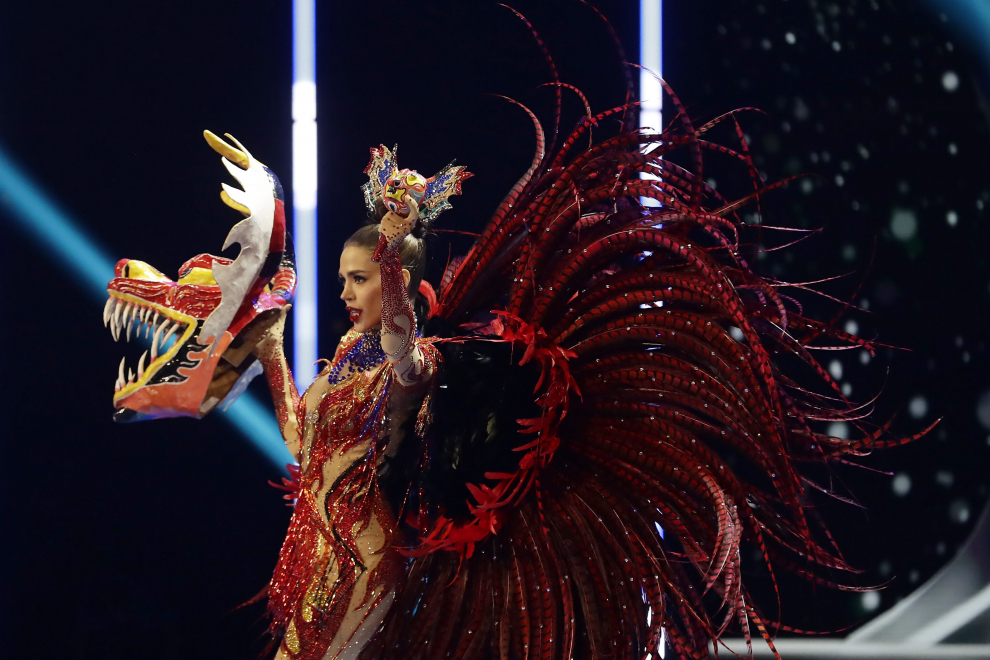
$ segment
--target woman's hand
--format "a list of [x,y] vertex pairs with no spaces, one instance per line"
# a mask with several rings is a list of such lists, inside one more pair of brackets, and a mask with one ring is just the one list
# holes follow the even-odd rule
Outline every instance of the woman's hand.
[[253,350],[256,355],[261,356],[270,354],[275,348],[282,345],[287,314],[293,305],[289,304],[282,308],[277,319],[266,328],[252,328],[245,339],[246,345],[253,340],[252,331],[262,333],[258,339]]
[[402,241],[412,230],[419,218],[418,203],[410,195],[406,195],[404,201],[408,204],[410,211],[409,215],[404,218],[391,210],[382,218],[379,229],[379,233],[386,238],[389,245],[396,245]]

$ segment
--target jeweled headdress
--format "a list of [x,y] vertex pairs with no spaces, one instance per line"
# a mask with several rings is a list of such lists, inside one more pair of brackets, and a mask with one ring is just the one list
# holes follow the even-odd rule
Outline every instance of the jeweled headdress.
[[362,189],[369,212],[374,213],[378,201],[384,202],[388,208],[390,198],[401,202],[401,195],[396,196],[391,188],[398,184],[404,186],[417,180],[426,183],[421,198],[411,187],[405,190],[417,198],[420,211],[420,222],[429,225],[438,214],[450,208],[449,197],[461,193],[461,182],[473,175],[462,166],[455,166],[453,161],[434,176],[426,179],[408,170],[399,170],[396,160],[397,146],[390,150],[382,144],[379,148],[371,148],[371,159],[364,173],[369,176],[369,182],[363,185]]

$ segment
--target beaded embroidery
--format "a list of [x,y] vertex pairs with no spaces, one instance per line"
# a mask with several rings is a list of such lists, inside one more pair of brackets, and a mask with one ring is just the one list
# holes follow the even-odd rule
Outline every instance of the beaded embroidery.
[[[348,375],[352,372],[363,372],[376,367],[382,363],[385,358],[385,354],[382,348],[380,331],[370,330],[365,332],[342,358],[337,360],[329,372],[328,379],[331,384],[338,384]],[[345,365],[349,367],[348,371],[344,372]]]

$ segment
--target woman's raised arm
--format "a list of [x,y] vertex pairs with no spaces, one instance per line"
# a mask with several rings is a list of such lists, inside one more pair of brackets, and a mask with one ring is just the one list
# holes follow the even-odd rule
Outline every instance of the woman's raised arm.
[[413,198],[407,198],[411,211],[408,219],[391,212],[386,214],[381,222],[380,231],[385,243],[376,250],[374,260],[378,261],[381,269],[382,303],[382,318],[381,341],[382,347],[400,385],[408,387],[428,382],[433,374],[433,367],[415,341],[416,320],[407,290],[408,282],[403,274],[399,248],[418,218],[418,208]]
[[300,415],[300,397],[295,384],[294,379],[283,350],[283,338],[286,315],[291,306],[286,306],[282,311],[280,317],[256,346],[255,353],[262,365],[272,396],[280,430],[288,450],[298,462],[299,459],[301,431],[299,421]]

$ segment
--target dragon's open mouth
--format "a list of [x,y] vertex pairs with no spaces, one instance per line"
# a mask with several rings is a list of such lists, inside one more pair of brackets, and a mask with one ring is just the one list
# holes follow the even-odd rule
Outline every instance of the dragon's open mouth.
[[175,281],[145,261],[122,258],[115,266],[115,278],[108,283],[109,298],[104,309],[104,322],[117,342],[123,337],[127,352],[118,366],[113,398],[116,422],[179,416],[201,417],[225,401],[232,402],[262,369],[253,353],[256,344],[278,318],[290,299],[295,286],[295,272],[290,249],[286,246],[283,190],[274,174],[238,144],[236,148],[207,131],[203,135],[244,190],[223,184],[222,200],[245,217],[231,229],[223,249],[235,244],[242,246],[235,260],[202,253],[184,262]]
[[[123,337],[129,342],[133,330],[135,339],[150,340],[150,348],[142,353],[135,368],[127,366],[125,357],[121,360],[115,385],[114,402],[124,398],[146,384],[165,366],[173,359],[180,349],[187,343],[197,327],[197,319],[172,309],[142,300],[132,295],[109,290],[110,295],[104,310],[104,322],[117,342]],[[169,382],[164,379],[156,379],[160,382]]]

